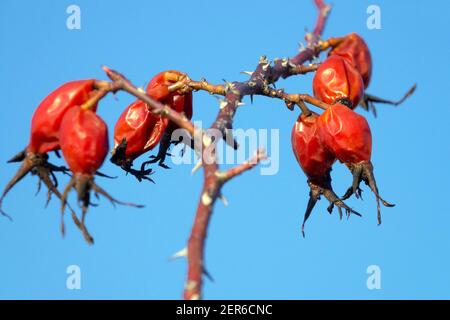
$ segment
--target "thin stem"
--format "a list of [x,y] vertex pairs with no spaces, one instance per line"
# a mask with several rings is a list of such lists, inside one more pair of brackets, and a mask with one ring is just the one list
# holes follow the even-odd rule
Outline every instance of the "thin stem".
[[[260,149],[254,158],[241,164],[234,168],[224,172],[219,171],[219,167],[216,159],[215,150],[207,152],[208,147],[213,143],[211,138],[197,128],[183,115],[162,104],[148,96],[144,90],[137,88],[121,74],[106,67],[102,67],[113,82],[113,87],[127,92],[145,102],[152,113],[168,118],[180,127],[186,129],[192,136],[201,133],[202,148],[200,152],[204,168],[204,181],[190,236],[188,240],[187,251],[188,268],[184,294],[185,299],[200,299],[202,295],[202,283],[205,272],[204,263],[204,250],[207,231],[215,202],[221,195],[221,189],[226,181],[252,168],[266,156]],[[187,75],[183,75],[176,79],[180,84],[176,83],[168,90],[181,92],[196,90],[202,90],[225,97],[221,104],[220,110],[210,129],[218,129],[223,133],[222,137],[227,137],[227,133],[232,127],[234,117],[243,97],[257,95],[272,96],[270,85],[282,78],[317,70],[317,65],[302,66],[305,62],[313,60],[318,53],[330,47],[331,41],[324,42],[319,40],[324,28],[330,7],[324,4],[322,0],[314,0],[319,10],[318,18],[313,33],[307,36],[308,47],[292,58],[276,59],[272,65],[265,56],[261,57],[254,71],[250,73],[250,80],[243,82],[234,82],[223,85],[212,85],[205,80],[197,81],[191,81]],[[290,95],[280,91],[271,97],[279,98],[289,103],[296,103],[307,114],[311,112],[303,102],[307,102],[324,109],[328,108],[328,105],[321,103],[316,99],[307,95]],[[227,143],[237,149],[237,143],[232,139],[226,139]]]
[[[251,75],[249,81],[243,82],[234,82],[227,86],[224,103],[216,119],[211,128],[219,129],[225,134],[227,130],[232,128],[233,119],[240,102],[244,96],[258,94],[262,93],[269,84],[275,82],[281,77],[286,77],[293,75],[292,70],[298,70],[295,65],[301,65],[307,61],[312,60],[314,56],[322,47],[317,46],[318,40],[323,31],[330,7],[325,5],[322,0],[316,0],[315,3],[319,10],[319,16],[314,31],[310,40],[309,49],[300,53],[292,59],[279,60],[272,66],[265,57],[261,57],[259,62],[255,70]],[[186,282],[184,292],[184,299],[200,299],[202,295],[202,285],[204,270],[204,249],[208,226],[213,211],[213,207],[217,199],[221,194],[222,181],[219,177],[221,176],[218,170],[218,163],[203,161],[204,165],[204,181],[202,190],[190,236],[188,242],[188,269]],[[235,176],[241,172],[241,169],[237,169],[230,175]],[[240,165],[242,169],[246,169],[248,165]],[[205,157],[205,153],[203,153],[202,160]]]

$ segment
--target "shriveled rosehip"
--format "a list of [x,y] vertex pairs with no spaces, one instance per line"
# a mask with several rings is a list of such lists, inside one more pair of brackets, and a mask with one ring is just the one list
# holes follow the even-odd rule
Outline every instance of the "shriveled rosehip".
[[[181,92],[176,88],[172,87],[177,83],[181,83],[186,77],[186,75],[176,70],[168,70],[158,74],[151,80],[146,89],[148,95],[160,102],[169,106],[176,111],[185,115],[187,119],[191,120],[193,113],[193,99],[191,91],[185,92]],[[171,137],[174,130],[179,129],[178,125],[170,121],[166,129],[161,141],[158,153],[156,156],[152,156],[153,160],[149,163],[154,163],[158,162],[160,166],[167,168],[167,167],[164,163],[167,153],[171,143],[177,143],[180,141],[172,141]]]
[[145,164],[142,166],[140,171],[131,168],[134,159],[152,149],[159,143],[168,123],[167,119],[157,115],[152,114],[145,103],[139,100],[137,100],[127,107],[121,115],[115,126],[114,133],[114,141],[115,145],[111,161],[120,166],[125,170],[135,175],[139,181],[143,179],[152,181],[147,175],[151,173],[151,169],[145,170]]
[[364,85],[360,73],[344,59],[339,56],[334,55],[329,57],[320,65],[315,74],[313,81],[313,88],[314,94],[317,98],[326,103],[331,104],[338,102],[349,104],[349,107],[356,108],[364,94]]
[[[169,106],[176,111],[185,115],[187,119],[191,120],[193,113],[192,103],[193,101],[192,92],[180,93],[176,90],[171,92],[171,86],[181,80],[185,75],[179,71],[173,70],[168,70],[158,74],[153,78],[151,80],[147,86],[146,90],[148,95],[158,101]],[[170,122],[167,128],[167,132],[170,134],[179,127],[174,123]]]
[[67,112],[62,121],[60,131],[60,135],[61,149],[64,157],[71,171],[76,175],[83,174],[91,176],[101,167],[107,154],[109,149],[107,124],[92,110],[79,108],[74,108]]
[[320,131],[322,141],[327,148],[343,163],[351,163],[363,161],[370,161],[372,149],[372,135],[367,121],[364,117],[353,111],[346,106],[341,104],[335,104],[321,115],[318,120],[318,127]]
[[96,81],[92,79],[73,81],[64,84],[48,95],[38,106],[33,115],[31,123],[31,133],[29,143],[25,150],[19,153],[8,162],[22,162],[22,165],[16,174],[6,186],[0,199],[0,212],[5,215],[1,208],[2,201],[11,188],[25,176],[30,172],[37,175],[42,182],[46,185],[49,191],[48,196],[49,201],[52,193],[60,197],[60,194],[56,188],[57,183],[54,172],[66,172],[66,168],[56,166],[48,162],[48,152],[52,151],[56,151],[60,148],[59,139],[59,131],[62,119],[65,113],[70,109],[88,100],[94,90]]
[[[352,33],[344,37],[344,40],[338,43],[328,54],[328,56],[339,56],[343,58],[359,71],[364,83],[364,89],[369,86],[372,74],[372,60],[369,48],[363,38],[356,33]],[[367,111],[371,110],[375,116],[377,115],[375,103],[387,104],[397,106],[403,103],[416,89],[416,84],[407,91],[401,99],[395,100],[386,99],[365,93],[360,102],[361,107]]]
[[371,162],[372,142],[372,137],[370,128],[366,119],[346,106],[338,103],[332,106],[328,109],[318,118],[317,125],[319,131],[319,135],[324,146],[334,154],[339,161],[346,164],[353,174],[353,183],[343,198],[345,200],[355,193],[357,197],[361,196],[360,182],[363,181],[369,186],[376,197],[378,208],[378,222],[381,223],[380,201],[386,206],[390,207],[394,205],[387,202],[380,197],[373,172],[373,167]]
[[[116,124],[114,133],[115,145],[111,162],[119,166],[128,173],[132,174],[140,181],[145,180],[154,181],[147,176],[152,173],[152,169],[144,169],[147,164],[159,162],[160,166],[168,168],[164,163],[169,148],[172,142],[171,137],[174,130],[178,128],[176,124],[160,116],[157,116],[148,111],[146,104],[140,101],[136,101],[127,108],[122,114]],[[149,83],[146,89],[147,94],[154,99],[169,106],[176,111],[185,115],[188,119],[192,118],[192,92],[179,92],[178,88],[172,86],[179,82],[186,76],[181,72],[173,70],[158,73]],[[132,169],[133,160],[152,149],[160,142],[158,154],[151,157],[154,159],[142,163],[140,170]]]
[[59,149],[59,130],[63,116],[69,109],[75,106],[79,106],[88,100],[94,89],[95,79],[81,80],[68,82],[54,91],[43,100],[38,107],[35,112],[32,119],[30,143],[26,151],[36,153],[45,153]]
[[364,83],[364,87],[367,88],[370,82],[372,71],[372,60],[370,52],[368,47],[365,41],[356,33],[352,33],[344,37],[346,38],[341,42],[329,52],[328,56],[336,55],[340,56],[347,60],[351,65],[357,69],[360,74],[362,78]]
[[327,149],[322,144],[319,137],[316,122],[317,124],[318,114],[313,113],[308,116],[301,114],[296,121],[292,130],[291,141],[294,154],[299,164],[304,172],[312,183],[320,185],[324,185],[328,183],[328,178],[332,165],[336,161],[336,157]]
[[151,149],[158,143],[167,125],[167,120],[163,117],[152,114],[145,103],[139,100],[134,102],[123,112],[115,126],[115,132],[114,136],[116,145],[120,143],[125,138],[127,142],[127,158],[134,159]]
[[94,182],[94,175],[103,163],[109,150],[107,125],[94,111],[88,108],[79,107],[81,108],[73,108],[66,113],[62,121],[60,131],[60,142],[63,155],[73,175],[63,194],[62,201],[62,212],[64,212],[68,193],[73,187],[77,191],[78,201],[82,209],[82,216],[81,223],[84,225],[86,213],[90,203],[90,191],[93,190],[96,194],[100,194],[104,196],[113,203],[142,207],[137,205],[121,202],[113,198],[104,190]]
[[291,141],[294,154],[298,162],[308,179],[308,183],[310,187],[310,198],[305,213],[304,220],[302,226],[302,232],[304,236],[304,226],[320,196],[324,195],[326,199],[330,201],[331,204],[328,210],[331,214],[334,204],[338,207],[341,218],[342,216],[341,208],[345,209],[348,215],[352,214],[361,215],[347,206],[334,192],[331,185],[331,178],[330,173],[332,169],[332,165],[336,161],[336,157],[322,144],[317,127],[318,114],[312,113],[308,116],[302,114],[298,118],[292,130]]

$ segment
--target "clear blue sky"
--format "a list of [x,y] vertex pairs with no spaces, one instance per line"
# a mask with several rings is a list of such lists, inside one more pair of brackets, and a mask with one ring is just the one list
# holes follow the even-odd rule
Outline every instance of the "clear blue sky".
[[[450,216],[449,187],[450,171],[448,79],[450,45],[448,38],[450,4],[446,1],[377,1],[382,13],[382,30],[369,30],[366,26],[366,9],[373,1],[359,1],[336,1],[324,36],[336,36],[356,31],[366,39],[373,55],[374,70],[369,92],[388,98],[398,98],[414,82],[418,83],[417,93],[399,109],[380,105],[378,120],[366,112],[374,137],[373,163],[381,194],[398,205],[392,209],[383,209],[383,224],[377,227],[374,197],[366,190],[364,201],[353,199],[348,203],[365,216],[340,222],[336,214],[329,216],[324,201],[316,208],[307,227],[307,239],[300,237],[300,226],[308,195],[305,179],[291,152],[290,131],[299,111],[290,112],[279,102],[259,97],[239,110],[235,126],[239,128],[280,128],[280,172],[273,176],[260,176],[257,169],[229,183],[224,190],[230,204],[227,208],[217,202],[209,233],[206,251],[206,264],[216,282],[205,282],[205,298],[323,299],[364,298],[450,298]],[[311,1],[229,1],[225,3],[206,1],[75,1],[81,9],[81,30],[67,30],[65,9],[74,2],[49,0],[35,2],[3,0],[0,4],[0,87],[2,99],[2,151],[0,157],[0,185],[4,185],[18,167],[4,162],[28,143],[29,125],[33,110],[46,94],[67,80],[93,77],[105,78],[99,66],[106,64],[123,72],[137,84],[142,85],[158,72],[170,68],[183,70],[196,79],[203,76],[212,82],[245,79],[239,72],[252,69],[262,53],[271,58],[293,55],[306,27],[311,29],[317,15]],[[35,196],[36,177],[28,177],[13,190],[3,205],[15,220],[0,219],[0,298],[51,298],[64,299],[123,298],[128,299],[181,298],[187,264],[182,259],[170,263],[167,258],[184,246],[188,237],[201,185],[202,174],[190,175],[191,165],[175,166],[170,170],[158,169],[154,177],[158,184],[138,183],[106,162],[103,171],[120,176],[116,181],[97,180],[118,198],[146,204],[146,209],[119,208],[115,210],[103,199],[100,207],[90,209],[87,223],[97,242],[93,247],[87,246],[67,215],[67,236],[62,240],[59,230],[59,202],[53,201],[45,211],[45,193]],[[210,125],[217,111],[217,100],[199,92],[195,97],[194,118]],[[99,113],[112,126],[125,106],[133,99],[121,93],[115,101],[111,96],[102,102]],[[73,264],[80,266],[82,274],[82,290],[66,290],[66,267]],[[310,76],[293,78],[278,85],[292,92],[311,92]],[[381,290],[368,290],[366,268],[374,263],[382,268]],[[350,174],[340,165],[336,165],[333,174],[335,190],[342,195],[350,181]]]

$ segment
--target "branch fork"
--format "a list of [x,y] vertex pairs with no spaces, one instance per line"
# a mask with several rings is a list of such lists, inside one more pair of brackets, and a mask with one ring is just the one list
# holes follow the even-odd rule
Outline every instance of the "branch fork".
[[[313,61],[318,53],[328,48],[335,40],[320,41],[320,37],[323,31],[330,7],[324,4],[322,0],[315,0],[319,13],[314,31],[307,36],[308,46],[294,57],[281,59],[275,59],[272,64],[265,56],[261,57],[254,71],[244,73],[250,76],[249,81],[239,82],[227,82],[223,85],[215,85],[208,82],[204,79],[197,81],[192,80],[186,75],[180,76],[170,88],[171,91],[185,92],[202,90],[225,98],[219,100],[219,110],[216,118],[210,129],[219,129],[222,133],[222,138],[227,137],[227,132],[232,129],[234,117],[245,96],[262,95],[283,100],[290,109],[297,104],[304,113],[312,112],[306,107],[305,102],[324,108],[329,107],[320,103],[311,96],[287,94],[282,90],[271,89],[270,85],[275,83],[280,79],[317,70],[318,64],[303,65],[309,61]],[[148,96],[145,91],[137,88],[121,74],[107,67],[102,67],[112,82],[111,87],[115,90],[121,90],[127,92],[146,103],[151,112],[167,118],[188,131],[193,137],[201,133],[201,160],[204,170],[204,181],[187,247],[181,254],[187,258],[188,266],[187,277],[184,289],[184,298],[188,300],[200,299],[202,295],[202,283],[205,272],[204,263],[204,251],[208,225],[213,211],[213,207],[217,199],[224,199],[221,190],[225,183],[237,176],[253,168],[259,163],[267,158],[264,149],[259,149],[252,158],[226,171],[221,171],[216,160],[214,150],[208,155],[206,151],[211,139],[208,134],[208,130],[202,131],[183,115],[162,104]],[[237,149],[239,145],[232,139],[226,139],[226,143]]]

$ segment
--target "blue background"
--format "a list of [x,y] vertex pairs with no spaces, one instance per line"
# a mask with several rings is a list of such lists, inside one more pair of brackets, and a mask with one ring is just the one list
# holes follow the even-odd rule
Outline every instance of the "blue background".
[[[230,202],[228,208],[218,201],[210,227],[206,251],[206,264],[216,282],[205,281],[205,298],[369,299],[376,298],[450,298],[450,235],[449,168],[450,163],[448,82],[450,44],[448,38],[450,4],[446,1],[381,1],[382,30],[368,30],[366,9],[373,1],[336,1],[324,36],[339,36],[356,30],[369,44],[374,62],[374,70],[369,92],[383,97],[398,98],[413,83],[418,82],[418,91],[402,107],[379,106],[377,119],[361,110],[368,117],[374,137],[373,163],[381,194],[398,205],[392,209],[383,209],[383,224],[377,228],[375,200],[366,189],[364,202],[354,199],[347,202],[365,216],[341,221],[336,214],[329,216],[324,201],[318,205],[307,226],[307,238],[302,240],[299,230],[308,194],[305,178],[291,152],[290,131],[299,111],[289,112],[281,102],[259,97],[238,111],[235,128],[280,128],[280,169],[277,175],[260,177],[258,169],[247,173],[225,186],[224,192]],[[136,84],[143,85],[156,73],[169,68],[183,70],[196,80],[203,76],[212,82],[246,79],[238,72],[252,69],[262,53],[271,58],[294,55],[307,27],[311,29],[317,17],[312,1],[230,1],[226,3],[206,1],[75,1],[81,9],[81,30],[67,30],[66,25],[68,1],[23,1],[1,0],[0,6],[0,86],[2,111],[0,167],[0,184],[5,185],[18,166],[4,163],[27,144],[30,120],[34,109],[45,95],[66,81],[88,77],[105,78],[100,66],[104,64],[123,72]],[[158,169],[154,177],[158,184],[138,183],[105,161],[103,171],[121,176],[116,180],[97,179],[99,183],[119,198],[148,205],[144,210],[122,207],[115,210],[104,200],[89,212],[88,225],[97,243],[89,248],[67,215],[67,235],[63,241],[59,232],[59,203],[55,200],[44,210],[45,192],[35,197],[36,177],[27,177],[5,199],[4,208],[15,220],[0,219],[0,298],[113,299],[181,298],[187,264],[182,260],[169,262],[168,257],[183,247],[188,237],[201,186],[202,174],[190,175],[191,165],[173,166],[171,170]],[[122,93],[116,98],[109,97],[101,103],[99,113],[112,127],[122,110],[134,99]],[[196,93],[194,119],[209,125],[217,113],[217,100],[205,93]],[[300,76],[278,83],[289,92],[311,92],[311,76]],[[66,267],[73,264],[81,266],[82,290],[66,290]],[[350,173],[338,163],[333,171],[334,187],[341,195],[351,181]],[[381,290],[368,290],[366,268],[374,263],[382,269]]]

